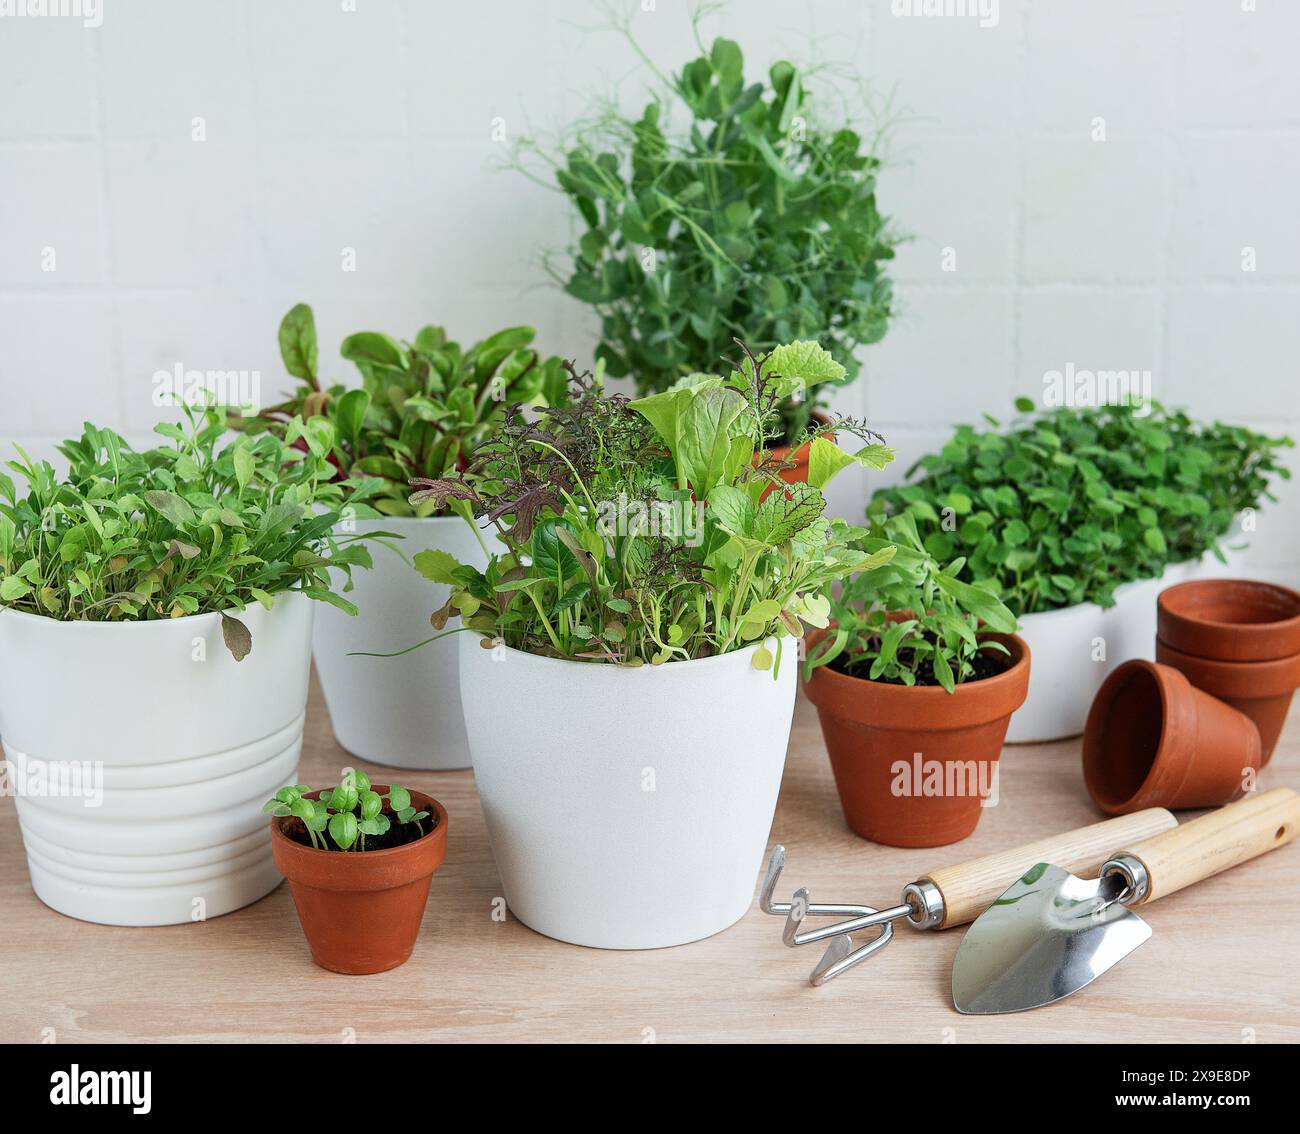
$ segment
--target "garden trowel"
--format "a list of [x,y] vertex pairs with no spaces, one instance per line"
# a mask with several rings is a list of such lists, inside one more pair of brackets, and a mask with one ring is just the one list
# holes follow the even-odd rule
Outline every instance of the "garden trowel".
[[1045,861],[1034,865],[973,923],[955,957],[951,989],[957,1010],[971,1015],[1021,1011],[1055,1002],[1083,988],[1146,941],[1152,930],[1132,909],[1291,842],[1300,830],[1300,796],[1290,789],[1277,789],[1248,797],[1111,854],[1096,879],[1085,880]]

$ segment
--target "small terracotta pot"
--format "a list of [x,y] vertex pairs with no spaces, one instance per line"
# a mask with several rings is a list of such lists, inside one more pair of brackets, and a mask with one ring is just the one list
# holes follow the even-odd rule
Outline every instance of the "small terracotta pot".
[[1151,807],[1184,808],[1219,806],[1243,795],[1247,770],[1261,767],[1260,735],[1251,719],[1192,684],[1178,669],[1144,660],[1131,660],[1117,667],[1103,683],[1092,703],[1085,729],[1082,751],[1085,782],[1093,801],[1108,814],[1124,814]]
[[[773,458],[783,461],[793,461],[793,467],[783,469],[778,475],[785,483],[807,483],[811,444],[810,440],[791,452],[790,446],[779,446],[768,451]],[[812,419],[823,425],[829,425],[831,421],[830,416],[821,411],[812,411]],[[762,492],[761,500],[774,490],[776,486],[770,486]],[[757,453],[754,459],[757,465],[763,458],[763,454]],[[822,434],[827,440],[834,440],[833,434]]]
[[1282,586],[1246,579],[1199,579],[1166,588],[1158,597],[1157,637],[1178,652],[1203,658],[1234,662],[1272,661],[1300,654],[1300,593]]
[[[951,695],[938,686],[905,686],[850,677],[823,666],[816,669],[804,688],[818,713],[845,817],[852,831],[875,842],[904,847],[940,846],[968,837],[979,823],[983,798],[989,793],[1011,715],[1025,700],[1029,684],[1030,658],[1028,646],[1016,635],[987,634],[982,638],[1004,642],[1010,653],[1008,669],[991,677],[958,685]],[[826,631],[814,631],[807,646],[811,650]]]
[[[301,924],[317,965],[344,974],[369,974],[388,970],[403,964],[412,953],[424,913],[432,875],[445,858],[448,820],[446,809],[430,796],[411,790],[412,804],[436,817],[434,831],[412,843],[376,851],[325,851],[298,843],[283,831],[291,817],[273,818],[270,826],[275,863],[288,880]],[[386,792],[388,786],[373,786],[375,791]]]
[[1156,640],[1156,660],[1181,672],[1191,684],[1244,714],[1252,720],[1257,728],[1262,748],[1261,766],[1267,763],[1279,738],[1295,690],[1300,683],[1300,654],[1275,660],[1251,662],[1233,662],[1195,656],[1181,652],[1163,641]]

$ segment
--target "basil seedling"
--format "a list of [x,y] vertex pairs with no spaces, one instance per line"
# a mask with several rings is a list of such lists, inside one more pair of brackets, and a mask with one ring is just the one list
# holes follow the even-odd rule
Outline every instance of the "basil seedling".
[[[384,794],[373,790],[369,777],[363,772],[345,768],[343,779],[335,787],[318,792],[315,799],[308,795],[311,789],[301,784],[282,788],[263,806],[263,811],[279,817],[295,816],[303,821],[313,847],[322,850],[366,850],[366,839],[388,834],[394,820],[402,824],[415,824],[417,838],[426,833],[421,825],[430,813],[412,806],[409,792],[399,785],[391,785]],[[386,801],[390,810],[383,810]]]

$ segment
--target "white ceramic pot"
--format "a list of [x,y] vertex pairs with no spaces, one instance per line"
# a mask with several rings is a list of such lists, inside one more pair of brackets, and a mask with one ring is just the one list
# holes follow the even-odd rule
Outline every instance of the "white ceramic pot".
[[426,770],[448,770],[469,767],[470,760],[460,699],[456,634],[396,658],[348,656],[355,651],[394,652],[435,635],[428,617],[446,601],[451,588],[434,584],[417,573],[411,562],[417,551],[443,549],[463,563],[485,569],[488,557],[470,526],[461,517],[387,518],[354,522],[357,533],[387,529],[404,537],[384,544],[368,541],[374,564],[373,569],[353,571],[354,589],[345,596],[359,607],[355,617],[324,604],[317,614],[313,652],[336,739],[351,755],[386,766]]
[[591,947],[629,949],[671,946],[710,936],[739,921],[751,904],[779,791],[795,699],[797,659],[787,640],[778,677],[751,667],[752,647],[710,659],[634,668],[542,658],[502,647],[482,649],[479,635],[460,635],[461,685],[476,781],[507,903],[517,919],[546,936]]
[[1115,589],[1115,605],[1104,609],[1092,603],[1022,616],[1020,635],[1029,643],[1034,663],[1026,703],[1012,716],[1006,743],[1034,743],[1077,736],[1083,732],[1089,708],[1101,684],[1115,667],[1130,659],[1154,660],[1158,594],[1165,588],[1190,578],[1235,574],[1232,565],[1238,554],[1228,551],[1228,567],[1209,554],[1198,560],[1168,565],[1160,578],[1133,581]]
[[[170,925],[217,916],[254,902],[279,884],[262,806],[281,786],[296,782],[308,687],[313,602],[300,594],[280,594],[270,613],[256,604],[238,616],[252,632],[252,650],[240,663],[225,649],[218,614],[145,622],[66,622],[0,609],[0,726],[34,891],[52,909],[83,920],[114,925]],[[51,792],[52,777],[61,773],[66,786],[74,769],[83,771],[76,794]]]

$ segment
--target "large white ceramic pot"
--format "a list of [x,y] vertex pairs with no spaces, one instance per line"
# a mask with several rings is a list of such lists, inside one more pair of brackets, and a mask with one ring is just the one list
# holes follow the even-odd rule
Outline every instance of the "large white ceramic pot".
[[778,676],[752,668],[753,647],[713,658],[634,668],[544,658],[505,648],[483,649],[479,635],[466,633],[460,639],[462,693],[477,785],[507,903],[517,919],[544,935],[584,946],[630,949],[677,945],[713,935],[738,921],[750,906],[767,842],[783,771],[795,696],[797,660],[787,641]]
[[427,770],[468,768],[470,760],[461,705],[456,634],[399,657],[349,656],[358,651],[389,654],[435,635],[428,617],[447,600],[451,588],[425,580],[411,564],[415,554],[424,549],[443,549],[461,562],[485,569],[488,557],[472,528],[461,517],[387,518],[352,522],[356,533],[388,530],[404,537],[390,542],[368,541],[374,568],[353,573],[354,589],[345,596],[359,607],[356,617],[325,605],[317,614],[313,654],[335,735],[341,747],[359,758],[391,767]]
[[300,594],[280,594],[269,612],[256,605],[238,615],[252,633],[252,651],[238,663],[224,646],[219,614],[141,622],[63,622],[6,609],[0,611],[0,725],[34,891],[45,904],[73,918],[112,925],[163,925],[215,917],[259,900],[279,883],[261,805],[281,787],[296,781],[307,699],[313,602]]

